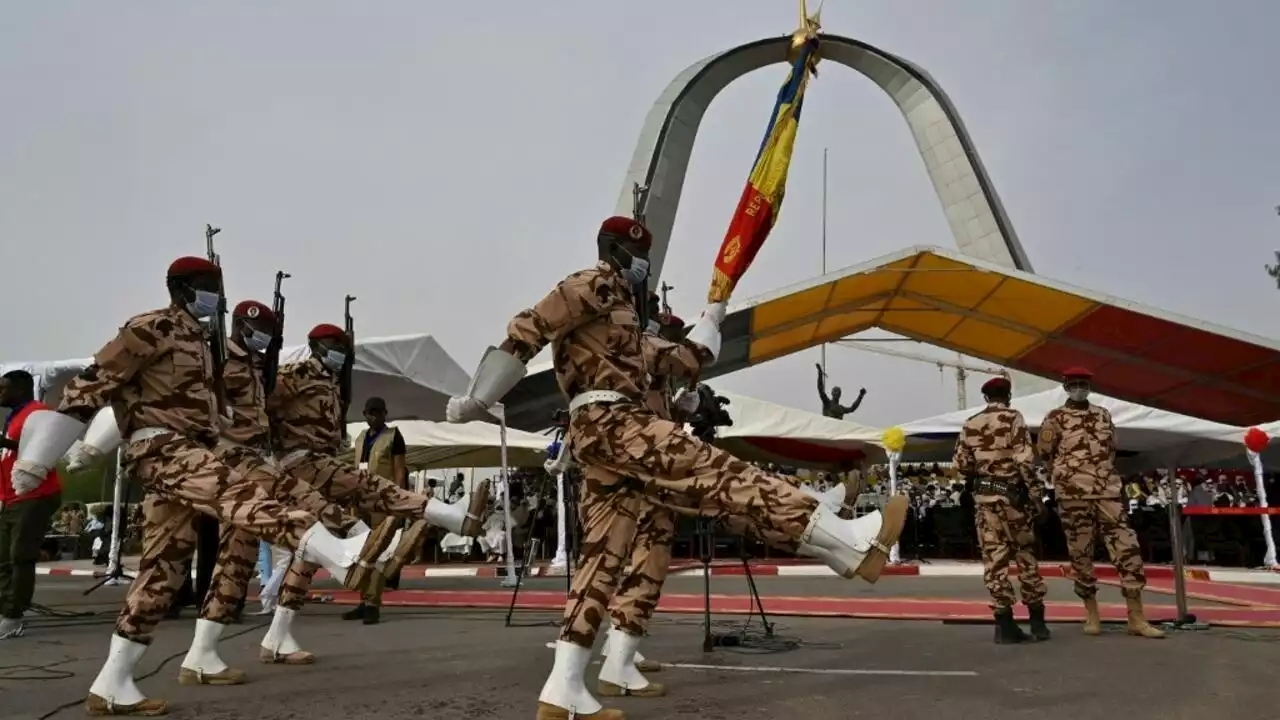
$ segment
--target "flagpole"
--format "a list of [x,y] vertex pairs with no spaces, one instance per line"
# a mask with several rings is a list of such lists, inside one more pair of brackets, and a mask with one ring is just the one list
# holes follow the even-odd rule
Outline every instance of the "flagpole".
[[[828,148],[824,148],[823,158],[822,189],[822,216],[821,220],[822,264],[822,275],[827,274],[827,243],[828,199]],[[820,350],[822,371],[825,376],[827,368],[826,359],[826,343],[822,343]]]

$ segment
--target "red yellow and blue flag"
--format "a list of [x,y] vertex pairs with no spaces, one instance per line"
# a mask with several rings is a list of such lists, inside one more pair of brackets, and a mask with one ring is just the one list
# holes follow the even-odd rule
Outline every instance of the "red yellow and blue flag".
[[770,121],[754,165],[715,262],[708,298],[711,303],[726,301],[766,240],[780,212],[807,83],[817,59],[818,41],[816,37],[801,45],[793,59],[788,77],[778,94]]

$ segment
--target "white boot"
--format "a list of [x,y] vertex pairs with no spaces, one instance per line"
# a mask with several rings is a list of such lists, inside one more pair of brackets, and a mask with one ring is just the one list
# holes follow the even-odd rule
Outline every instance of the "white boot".
[[906,517],[907,501],[905,496],[896,496],[887,503],[883,513],[878,511],[853,520],[841,520],[833,509],[821,504],[814,512],[803,536],[801,551],[824,560],[838,575],[851,579],[857,575],[870,582],[876,582],[893,545],[897,541]]
[[362,520],[358,520],[356,524],[347,532],[346,537],[351,538],[367,534],[373,530]]
[[292,635],[291,629],[297,611],[289,608],[278,607],[275,612],[271,626],[261,645],[260,658],[262,662],[272,664],[309,664],[314,662],[314,655],[302,650]]
[[304,561],[314,563],[328,570],[333,578],[345,584],[350,571],[359,561],[368,535],[367,533],[343,539],[334,536],[321,524],[317,523],[307,530],[299,542],[298,551]]
[[[640,672],[644,673],[661,672],[661,666],[659,662],[647,660],[639,651],[636,651],[633,660],[633,664]],[[602,658],[607,658],[611,651],[611,643],[612,633],[606,633],[604,642],[602,646],[601,653]],[[553,643],[548,647],[554,647]]]
[[467,497],[455,503],[449,504],[433,498],[429,500],[424,516],[428,524],[443,528],[449,532],[464,537],[478,537],[482,532],[483,517],[490,494],[490,482],[486,480],[479,483]]
[[[162,701],[149,701],[137,687],[134,680],[134,671],[138,663],[147,650],[147,646],[113,634],[111,639],[108,656],[104,665],[91,686],[86,705],[91,714],[121,714],[121,710],[132,708],[145,704],[149,707],[156,705],[162,709],[167,705]],[[94,713],[94,709],[110,711],[114,708],[115,713]]]
[[591,650],[566,641],[557,641],[554,665],[550,675],[543,687],[539,697],[539,703],[569,711],[569,716],[590,716],[602,710],[602,705],[590,694],[585,685],[585,670],[591,658]]
[[616,628],[611,628],[608,635],[607,646],[612,652],[605,660],[600,671],[598,690],[602,696],[613,697],[631,695],[646,697],[657,697],[665,694],[665,689],[662,685],[650,683],[635,665],[636,652],[642,638],[628,634]]
[[209,620],[199,619],[196,624],[195,635],[188,653],[182,663],[179,675],[179,684],[190,685],[230,685],[243,683],[247,678],[243,672],[229,668],[217,653],[217,645],[225,629],[224,625]]

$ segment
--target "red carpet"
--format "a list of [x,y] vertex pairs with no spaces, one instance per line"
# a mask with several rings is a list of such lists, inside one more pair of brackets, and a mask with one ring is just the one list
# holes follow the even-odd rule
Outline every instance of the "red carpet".
[[[1280,610],[1280,588],[1186,579],[1185,584],[1187,598],[1262,609],[1272,608]],[[1175,595],[1174,578],[1152,578],[1148,577],[1146,591],[1170,595]],[[1100,579],[1098,583],[1119,587],[1120,581],[1113,579]]]
[[[941,621],[982,621],[991,619],[991,611],[984,600],[896,598],[766,597],[764,603],[768,614],[783,616],[809,616]],[[509,590],[446,591],[425,590],[388,591],[383,598],[384,606],[478,608],[507,608],[512,598]],[[1257,627],[1280,627],[1280,608],[1249,608],[1191,607],[1199,621],[1215,625]],[[556,611],[564,608],[564,592],[521,590],[516,608]],[[664,594],[659,607],[662,612],[689,614],[702,612],[704,599],[701,595]],[[719,614],[748,614],[751,610],[749,597],[743,595],[712,595],[712,612]],[[1052,602],[1047,604],[1047,617],[1054,621],[1083,621],[1083,606],[1074,602]],[[342,604],[359,603],[358,594],[349,591],[313,592],[314,599]],[[1121,604],[1101,604],[1102,619],[1109,622],[1124,622],[1126,608]],[[1173,609],[1167,606],[1149,605],[1148,610],[1152,622],[1172,619]]]

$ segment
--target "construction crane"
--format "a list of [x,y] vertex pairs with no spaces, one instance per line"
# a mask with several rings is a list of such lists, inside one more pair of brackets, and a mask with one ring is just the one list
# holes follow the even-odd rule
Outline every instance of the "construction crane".
[[970,366],[964,363],[961,355],[957,353],[955,362],[906,351],[891,349],[880,346],[883,341],[849,340],[840,340],[832,344],[852,349],[933,364],[938,367],[940,374],[946,367],[956,370],[957,396],[958,409],[962,410],[968,408],[966,381],[969,372],[999,376],[1009,378],[1009,372],[1003,368]]

